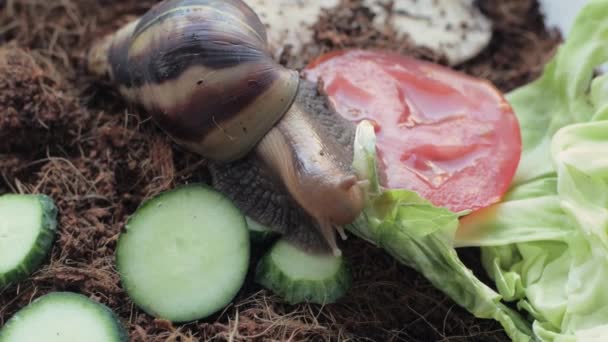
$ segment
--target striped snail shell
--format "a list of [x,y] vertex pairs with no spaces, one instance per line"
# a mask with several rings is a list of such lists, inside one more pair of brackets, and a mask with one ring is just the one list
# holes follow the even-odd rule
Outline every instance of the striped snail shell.
[[281,118],[291,106],[298,90],[299,76],[297,72],[285,68],[274,61],[268,48],[265,28],[255,13],[241,0],[169,0],[158,4],[136,21],[128,25],[92,48],[88,68],[98,74],[106,74],[116,83],[124,96],[144,107],[163,130],[179,143],[209,159],[223,161],[232,161],[248,153]]
[[94,44],[88,57],[88,70],[99,76],[108,76],[125,98],[144,107],[160,127],[179,144],[217,163],[234,161],[252,152],[266,166],[295,202],[315,223],[327,245],[335,254],[339,253],[335,238],[335,229],[343,234],[341,227],[354,221],[361,213],[365,201],[352,167],[352,150],[344,146],[330,132],[345,132],[336,123],[339,116],[319,103],[325,101],[312,91],[316,86],[299,78],[299,74],[276,63],[269,52],[264,26],[254,12],[241,0],[165,0],[154,7],[140,18]]

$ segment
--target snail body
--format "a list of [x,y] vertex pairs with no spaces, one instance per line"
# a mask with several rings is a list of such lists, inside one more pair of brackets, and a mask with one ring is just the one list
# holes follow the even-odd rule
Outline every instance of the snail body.
[[178,144],[214,162],[226,163],[240,159],[252,153],[265,163],[281,181],[291,196],[316,222],[330,249],[338,253],[333,227],[339,227],[356,220],[363,206],[362,192],[356,185],[356,178],[349,165],[336,159],[335,155],[340,153],[336,144],[309,112],[304,99],[298,101],[301,80],[297,71],[288,69],[275,62],[268,48],[265,28],[255,13],[242,0],[167,0],[158,4],[141,17],[93,45],[89,55],[88,68],[93,74],[109,77],[126,99],[143,107],[158,125],[164,131]]

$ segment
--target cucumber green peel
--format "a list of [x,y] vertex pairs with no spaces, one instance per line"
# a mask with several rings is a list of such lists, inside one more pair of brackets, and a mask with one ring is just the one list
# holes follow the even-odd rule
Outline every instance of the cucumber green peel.
[[290,244],[284,240],[279,240],[260,261],[256,269],[256,281],[277,294],[287,302],[293,304],[306,302],[320,304],[328,304],[333,303],[343,296],[350,287],[351,277],[349,270],[342,256],[335,256],[331,254],[325,254],[319,255],[307,253]]
[[[511,188],[501,202],[489,209],[462,219],[461,230],[458,219],[466,213],[452,213],[445,209],[435,207],[408,190],[380,190],[375,173],[374,130],[364,121],[358,128],[354,166],[372,185],[368,193],[369,203],[361,218],[349,228],[354,233],[382,247],[401,262],[417,270],[460,305],[479,318],[493,318],[501,323],[509,337],[516,341],[604,341],[608,335],[608,296],[604,286],[608,275],[608,75],[594,77],[594,68],[608,61],[608,0],[592,0],[580,12],[567,39],[547,66],[539,79],[508,94],[507,98],[520,121],[523,145],[521,162]],[[459,261],[454,247],[481,246],[484,267],[496,283],[497,292],[484,285]],[[507,308],[504,302],[515,302],[519,313]]]
[[37,269],[48,254],[54,240],[57,223],[57,209],[52,199],[45,195],[7,194],[0,197],[0,288],[10,283],[23,280]]

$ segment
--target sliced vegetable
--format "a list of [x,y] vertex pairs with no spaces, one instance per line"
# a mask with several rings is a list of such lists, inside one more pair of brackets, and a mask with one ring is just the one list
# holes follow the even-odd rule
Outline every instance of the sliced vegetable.
[[260,261],[256,270],[256,281],[280,296],[289,303],[293,304],[305,302],[320,304],[327,304],[335,302],[345,294],[350,287],[351,281],[351,276],[347,266],[342,256],[337,257],[332,254],[311,254],[305,252],[284,240],[279,240]]
[[483,208],[499,201],[508,188],[518,165],[521,151],[521,138],[517,120],[511,108],[497,89],[487,81],[471,77],[444,67],[388,52],[352,50],[330,53],[314,61],[305,71],[307,79],[323,81],[323,89],[327,94],[331,103],[344,118],[357,123],[365,119],[373,121],[376,128],[380,182],[383,186],[393,189],[401,188],[414,191],[437,206],[446,207],[456,212]]
[[248,231],[244,216],[226,196],[201,184],[180,187],[157,196],[144,203],[128,221],[125,232],[119,238],[116,254],[117,267],[125,290],[137,305],[151,315],[175,322],[184,322],[204,318],[225,307],[235,296],[243,284],[248,268],[250,249]]
[[503,297],[514,302],[532,318],[533,339],[541,341],[605,341],[608,335],[608,297],[606,287],[608,276],[608,108],[608,75],[594,76],[594,69],[608,61],[608,0],[589,1],[579,14],[567,39],[547,66],[539,79],[512,92],[508,97],[519,117],[524,145],[522,161],[516,175],[516,181],[503,201],[495,205],[484,216],[474,216],[464,221],[457,237],[457,244],[465,246],[481,246],[484,265]]
[[0,197],[0,288],[12,282],[21,280],[33,273],[40,265],[49,252],[53,241],[57,222],[57,209],[52,199],[44,195],[7,194]]
[[82,295],[68,292],[55,292],[40,297],[14,315],[0,331],[0,342],[73,342],[77,341],[96,342],[128,342],[128,335],[118,318],[109,308]]
[[360,178],[370,180],[370,186],[367,195],[368,201],[362,217],[354,224],[346,227],[353,233],[381,247],[397,260],[421,273],[437,288],[444,292],[457,303],[479,318],[493,318],[502,324],[507,334],[515,341],[528,341],[531,334],[529,326],[517,313],[501,303],[501,296],[477,278],[460,260],[453,246],[455,233],[458,226],[459,215],[445,208],[436,207],[412,191],[401,189],[382,190],[378,185],[375,151],[375,136],[373,124],[364,120],[358,126],[355,141],[355,149],[354,166]]
[[[382,190],[376,186],[374,158],[366,157],[374,151],[374,128],[364,120],[360,125],[355,146],[355,166],[361,176],[371,180],[373,187],[368,191],[369,202],[362,218],[349,228],[352,232],[377,244],[403,263],[416,269],[459,304],[479,318],[493,318],[502,324],[507,334],[515,341],[603,341],[608,333],[608,299],[604,286],[608,273],[608,156],[604,151],[608,150],[608,75],[593,78],[594,68],[608,60],[608,21],[604,20],[608,12],[608,0],[595,0],[590,2],[580,14],[568,39],[537,81],[518,89],[507,96],[515,111],[521,124],[523,148],[521,161],[510,189],[501,202],[467,216],[458,230],[458,214],[435,206],[408,190]],[[484,266],[496,284],[499,294],[483,284],[458,258],[453,246],[481,246]],[[532,322],[524,321],[520,315],[503,304],[502,300],[517,302],[517,308],[525,312]],[[363,108],[368,99],[362,94]],[[381,138],[377,149],[382,153]],[[483,197],[485,188],[477,189]],[[379,138],[385,126],[380,126]],[[366,62],[358,67],[364,70]]]
[[253,243],[260,243],[265,242],[271,239],[277,235],[277,234],[267,227],[250,218],[251,217],[246,217],[247,224],[249,231],[250,238]]

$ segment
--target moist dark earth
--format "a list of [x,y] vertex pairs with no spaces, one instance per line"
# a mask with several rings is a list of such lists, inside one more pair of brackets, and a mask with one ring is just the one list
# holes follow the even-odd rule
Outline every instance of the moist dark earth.
[[[173,144],[142,112],[130,107],[106,84],[92,79],[84,70],[86,50],[92,41],[149,9],[156,0],[0,0],[0,192],[44,193],[52,197],[60,208],[58,236],[50,256],[39,270],[28,279],[0,290],[0,326],[31,300],[51,291],[72,291],[84,294],[108,306],[118,314],[129,331],[132,341],[191,341],[214,340],[251,341],[301,340],[414,341],[507,341],[500,326],[492,321],[476,319],[438,291],[416,272],[399,264],[382,251],[352,237],[342,247],[353,269],[354,284],[347,296],[337,303],[323,307],[315,305],[285,305],[280,299],[248,280],[232,304],[222,312],[197,323],[177,325],[150,317],[136,308],[122,290],[114,265],[114,252],[117,238],[127,218],[143,200],[181,184],[210,181],[204,160]],[[456,68],[472,75],[488,79],[505,92],[536,78],[560,41],[559,35],[545,28],[536,2],[531,0],[477,1],[482,11],[493,20],[494,36],[490,46],[476,58]],[[281,62],[299,68],[320,53],[348,47],[382,48],[441,63],[443,59],[385,31],[371,29],[372,14],[357,1],[348,0],[335,10],[323,14],[315,27],[315,42],[300,56],[282,55]],[[476,250],[460,250],[464,260],[480,277],[484,278]],[[264,250],[253,250],[252,266]]]

